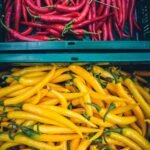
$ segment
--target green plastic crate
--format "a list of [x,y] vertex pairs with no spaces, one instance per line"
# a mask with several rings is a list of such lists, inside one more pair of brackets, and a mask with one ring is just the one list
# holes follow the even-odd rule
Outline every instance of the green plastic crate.
[[[138,22],[140,25],[142,31],[140,32],[135,31],[133,39],[127,39],[112,41],[92,41],[87,36],[83,41],[72,40],[48,42],[4,42],[5,34],[6,32],[0,27],[0,62],[88,62],[144,62],[150,62],[150,5],[150,0],[137,0],[136,14]],[[0,14],[3,14],[2,0],[0,0]]]

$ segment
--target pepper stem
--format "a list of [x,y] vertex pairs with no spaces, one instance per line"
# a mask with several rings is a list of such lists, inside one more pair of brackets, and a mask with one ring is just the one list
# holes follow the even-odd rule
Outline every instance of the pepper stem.
[[29,14],[29,15],[35,19],[39,19],[41,17],[37,16],[34,15],[30,12],[29,7],[27,7],[27,11]]
[[116,108],[116,105],[113,103],[111,103],[108,109],[103,118],[104,123],[106,120],[107,115],[114,109]]
[[115,6],[108,4],[105,3],[97,0],[93,0],[96,2],[104,5],[107,6],[120,10],[119,9],[117,6]]
[[4,79],[7,78],[12,78],[18,81],[19,81],[21,77],[17,76],[9,75],[4,75],[0,78]]
[[7,30],[10,28],[6,26],[0,18],[0,24]]

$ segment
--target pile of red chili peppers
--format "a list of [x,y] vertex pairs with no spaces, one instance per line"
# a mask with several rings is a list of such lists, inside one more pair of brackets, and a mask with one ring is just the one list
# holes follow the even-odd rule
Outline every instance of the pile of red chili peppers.
[[[136,0],[4,0],[5,10],[4,18],[4,22],[1,20],[1,25],[7,30],[7,34],[6,41],[37,41],[60,40],[65,40],[66,36],[70,34],[77,39],[81,40],[84,39],[84,35],[88,34],[92,40],[114,40],[119,37],[120,39],[125,38],[133,38],[134,34],[134,30],[140,30],[135,17],[135,10]],[[129,26],[129,31],[124,30],[126,25]]]

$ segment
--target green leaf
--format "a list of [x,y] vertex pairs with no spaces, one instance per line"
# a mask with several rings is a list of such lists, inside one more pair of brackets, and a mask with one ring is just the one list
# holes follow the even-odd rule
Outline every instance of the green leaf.
[[91,135],[90,133],[88,137],[85,138],[88,140],[89,140],[97,133],[91,133]]

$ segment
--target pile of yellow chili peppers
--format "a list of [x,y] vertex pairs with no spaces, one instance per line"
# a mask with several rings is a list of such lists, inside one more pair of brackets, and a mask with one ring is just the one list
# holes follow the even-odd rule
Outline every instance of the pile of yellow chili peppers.
[[146,137],[148,124],[150,121],[150,95],[146,80],[136,75],[132,75],[123,71],[116,67],[102,67],[97,64],[90,65],[86,64],[82,65],[78,64],[65,65],[55,64],[49,65],[42,65],[23,67],[17,67],[13,68],[8,71],[0,73],[1,82],[0,93],[0,150],[7,150],[15,147],[22,150],[31,150],[35,149],[44,150],[150,150],[150,144]]

